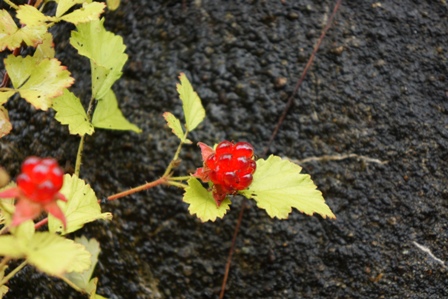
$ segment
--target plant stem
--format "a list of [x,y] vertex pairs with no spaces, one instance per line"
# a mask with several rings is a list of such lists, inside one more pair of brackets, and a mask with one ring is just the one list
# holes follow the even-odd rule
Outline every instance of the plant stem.
[[0,235],[7,234],[5,233],[9,232],[9,226],[6,226],[6,225],[1,229],[0,230]]
[[18,6],[14,4],[14,3],[9,0],[4,0],[5,2],[6,3],[10,6],[16,10],[18,9]]
[[57,276],[71,287],[77,291],[81,293],[86,293],[86,291],[80,288],[75,284],[67,278],[61,275],[62,276]]
[[11,278],[17,273],[24,267],[27,265],[27,261],[26,260],[19,265],[19,266],[14,269],[6,276],[0,281],[0,286],[1,286],[8,282],[10,278]]
[[79,177],[80,170],[82,157],[83,146],[84,146],[85,135],[82,135],[80,141],[78,148],[76,160],[75,169],[74,174],[78,176]]
[[167,168],[163,176],[163,177],[167,177],[175,166],[177,162],[181,149],[184,143],[184,140],[186,140],[188,134],[188,130],[187,129],[177,149],[173,158]]
[[168,180],[173,181],[185,181],[191,178],[191,176],[182,176],[178,177],[170,177],[170,179]]
[[[79,178],[81,163],[82,165],[82,155],[84,144],[86,134],[85,134],[81,136],[81,137],[77,153],[75,168],[74,174],[76,174]],[[92,97],[91,98],[89,102],[88,108],[86,113],[88,122],[92,122],[91,121],[95,99],[96,98]]]
[[223,280],[219,297],[219,299],[223,299],[224,297],[226,285],[229,274],[232,258],[234,251],[236,243],[236,239],[240,228],[244,213],[244,212],[246,205],[246,199],[244,198],[242,202],[242,204],[237,223],[235,227],[232,239],[232,243],[229,252],[226,264],[224,277]]
[[329,18],[326,25],[322,31],[320,36],[304,69],[299,80],[298,80],[292,93],[288,99],[282,114],[279,119],[277,124],[273,131],[273,132],[264,150],[264,156],[268,152],[270,147],[280,128],[285,119],[288,112],[294,103],[294,98],[298,91],[308,71],[311,66],[319,48],[327,32],[331,27],[334,18],[338,10],[342,0],[337,0],[332,13]]
[[178,187],[179,188],[184,189],[188,187],[188,185],[186,184],[181,183],[169,180],[168,180],[166,184],[172,186]]
[[164,176],[165,177],[162,177],[157,180],[147,183],[131,189],[112,195],[107,198],[107,200],[113,200],[130,195],[141,191],[149,189],[162,184],[167,184],[168,180],[168,178]]
[[4,257],[0,263],[0,271],[2,271],[2,270],[11,259],[10,257]]
[[36,230],[42,226],[48,223],[48,217],[45,218],[36,223],[35,224],[34,226],[35,230]]

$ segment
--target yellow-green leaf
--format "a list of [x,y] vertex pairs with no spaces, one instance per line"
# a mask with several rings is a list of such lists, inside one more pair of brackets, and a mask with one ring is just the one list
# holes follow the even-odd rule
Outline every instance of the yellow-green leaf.
[[0,299],[3,298],[4,294],[5,296],[6,294],[9,290],[9,288],[7,286],[3,285],[1,286],[0,287]]
[[84,226],[84,224],[100,219],[110,220],[112,217],[111,213],[101,213],[101,209],[93,189],[82,180],[75,175],[71,176],[68,174],[64,174],[64,185],[60,191],[68,200],[68,202],[58,201],[59,206],[65,215],[67,223],[67,227],[64,232],[61,221],[50,214],[48,217],[49,220],[48,225],[49,231],[55,233],[67,234],[75,231]]
[[320,214],[322,217],[335,218],[335,216],[325,202],[321,192],[317,190],[315,185],[308,174],[301,174],[301,167],[287,160],[283,160],[277,156],[272,155],[266,160],[260,158],[257,162],[257,168],[253,176],[253,181],[247,190],[239,192],[248,198],[254,198],[259,208],[265,209],[270,217],[276,217],[280,219],[286,219],[293,208],[295,208],[307,215]]
[[71,23],[76,24],[88,22],[94,20],[98,20],[101,14],[103,13],[106,6],[103,2],[94,2],[92,3],[83,3],[82,8],[76,10],[68,14],[61,17],[60,19]]
[[35,232],[35,229],[33,220],[28,220],[26,221],[21,223],[19,226],[11,227],[10,232],[19,239],[28,241],[31,240]]
[[15,90],[19,92],[22,97],[38,109],[46,110],[51,106],[53,98],[62,94],[64,89],[72,85],[74,80],[64,66],[63,67],[58,59],[41,59],[29,56],[23,57],[19,56],[9,55],[5,60],[5,66]]
[[93,126],[99,128],[115,130],[130,130],[139,133],[142,131],[137,126],[129,122],[123,115],[121,111],[118,106],[117,100],[113,91],[110,88],[103,98],[99,100],[93,115],[92,122]]
[[106,0],[107,5],[108,9],[112,11],[116,10],[119,6],[120,4],[120,0]]
[[51,275],[59,276],[65,273],[74,271],[81,272],[90,267],[90,254],[82,245],[74,243],[73,241],[48,232],[37,232],[30,239],[22,238],[14,235],[6,235],[0,236],[0,256],[7,256],[13,258],[26,258],[29,263],[37,267],[39,270]]
[[185,190],[183,201],[189,204],[188,210],[192,215],[196,214],[203,222],[210,221],[214,221],[218,218],[222,218],[227,212],[230,208],[231,201],[227,198],[223,201],[219,207],[216,204],[213,198],[212,193],[205,189],[197,179],[192,176],[188,181],[188,186]]
[[99,243],[96,239],[92,239],[88,240],[86,237],[82,236],[81,238],[75,238],[75,242],[84,246],[86,250],[90,253],[90,267],[82,272],[70,272],[65,274],[64,277],[70,281],[80,289],[84,291],[88,294],[95,294],[96,290],[96,284],[91,279],[92,274],[96,265],[98,261],[98,256],[100,252],[100,248]]
[[88,120],[87,115],[78,97],[77,97],[67,89],[65,89],[63,95],[54,99],[52,108],[56,111],[55,117],[61,124],[68,125],[69,127],[70,134],[83,136],[84,134],[92,135],[94,131],[94,127]]
[[91,0],[90,1],[82,0],[57,0],[56,3],[57,1],[56,17],[60,17],[72,7],[77,4],[86,3],[91,3]]
[[77,31],[73,31],[69,42],[77,49],[79,54],[85,56],[91,60],[92,78],[92,96],[97,99],[103,98],[117,79],[121,77],[122,73],[122,69],[128,57],[124,52],[126,48],[121,37],[105,30],[103,25],[104,19],[96,20],[86,23],[76,25]]
[[53,17],[47,16],[45,15],[36,8],[33,6],[27,4],[25,5],[20,5],[18,10],[17,11],[17,18],[20,20],[21,24],[24,24],[28,26],[42,26],[47,27],[45,25],[49,22],[53,22],[57,20]]
[[[1,198],[0,201],[0,224],[5,224],[3,225],[9,226],[10,225],[12,220],[12,216],[15,210],[15,199],[13,198]],[[1,189],[0,187],[0,191],[3,191],[7,189],[15,187],[17,185],[13,182],[11,182]]]
[[183,105],[183,110],[185,115],[186,123],[186,127],[189,132],[193,131],[203,120],[205,117],[205,110],[202,105],[200,98],[194,90],[188,79],[184,73],[181,73],[179,77],[180,83],[181,84],[177,84],[177,90]]
[[191,140],[185,138],[185,134],[184,133],[180,122],[178,118],[176,118],[173,114],[169,112],[165,112],[163,115],[166,121],[169,128],[171,128],[172,132],[182,141],[186,143],[191,144]]
[[0,138],[1,138],[9,133],[12,129],[12,125],[10,121],[9,122],[9,118],[7,110],[2,106],[0,106]]
[[75,243],[74,241],[49,232],[37,232],[27,246],[26,250],[26,257],[29,263],[33,265],[41,271],[51,275],[58,276],[68,272],[81,272],[89,268],[90,264],[90,254],[83,245]]
[[55,54],[54,46],[53,41],[53,37],[50,32],[46,32],[43,36],[42,41],[36,48],[35,52],[33,56],[34,57],[39,59],[42,60],[46,58],[54,58]]
[[0,105],[1,105],[7,102],[9,98],[13,96],[16,92],[14,89],[10,88],[0,88]]
[[7,48],[12,51],[16,48],[20,47],[22,42],[29,46],[35,46],[41,42],[42,42],[43,37],[47,30],[46,26],[42,25],[32,26],[26,26],[19,29],[10,15],[6,10],[0,10],[0,52]]
[[0,237],[0,256],[6,256],[12,258],[20,258],[24,257],[25,253],[23,247],[24,247],[21,243],[15,236],[11,235],[3,235],[1,236]]

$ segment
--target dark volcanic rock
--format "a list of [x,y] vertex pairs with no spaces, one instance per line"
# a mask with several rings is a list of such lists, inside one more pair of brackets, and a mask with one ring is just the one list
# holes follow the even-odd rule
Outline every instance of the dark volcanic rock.
[[[226,298],[446,298],[448,294],[447,269],[415,245],[427,246],[437,258],[448,260],[448,108],[447,95],[448,11],[445,1],[395,1],[344,1],[328,34],[269,153],[293,159],[354,154],[383,162],[354,157],[336,161],[321,160],[302,163],[305,172],[311,175],[337,217],[337,221],[305,216],[294,210],[288,220],[271,219],[254,205],[245,213],[227,286]],[[224,139],[250,141],[261,153],[332,10],[335,1],[295,1],[291,0],[219,1],[166,1],[124,0],[117,12],[106,14],[106,27],[123,36],[129,57],[123,77],[114,87],[125,115],[144,130],[142,134],[100,131],[87,139],[81,174],[93,187],[100,198],[156,178],[162,174],[177,146],[177,141],[165,126],[162,113],[169,110],[180,116],[181,106],[176,94],[175,85],[179,72],[185,72],[200,95],[208,114],[202,126],[190,136],[193,140],[212,144]],[[113,222],[89,224],[79,233],[98,238],[103,250],[95,274],[99,279],[99,293],[109,298],[217,298],[232,235],[241,202],[235,197],[231,210],[223,220],[203,224],[189,214],[178,190],[159,187],[103,206],[114,214]],[[51,113],[35,112],[22,99],[7,104],[14,127],[12,134],[0,140],[2,153],[0,161],[12,175],[16,175],[21,161],[28,155],[53,156],[70,170],[74,163],[78,140],[55,122]],[[40,275],[32,268],[26,268],[9,283],[11,291],[6,298],[84,298],[60,281]],[[60,58],[76,77],[75,92],[87,99],[90,76],[85,61],[73,56],[75,52],[65,41],[72,27],[66,26],[56,32]],[[199,148],[186,145],[179,174],[191,172],[201,164]],[[288,80],[278,86],[279,78]]]

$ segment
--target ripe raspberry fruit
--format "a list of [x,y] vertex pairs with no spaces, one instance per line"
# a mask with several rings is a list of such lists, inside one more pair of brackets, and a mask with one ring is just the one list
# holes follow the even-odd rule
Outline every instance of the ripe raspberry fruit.
[[12,187],[0,192],[0,199],[16,198],[15,210],[11,225],[16,226],[28,220],[34,219],[40,215],[43,210],[51,214],[56,218],[60,220],[65,228],[67,224],[64,214],[57,203],[58,200],[67,201],[64,195],[59,192],[63,184],[63,172],[55,160],[50,158],[42,159],[35,157],[28,157],[22,165],[22,172],[17,178],[17,187]]
[[56,193],[61,189],[63,182],[63,172],[56,161],[56,160],[49,158],[42,159],[35,157],[29,157],[22,163],[22,173],[17,178],[17,185],[28,198],[36,202],[45,203],[52,201]]
[[207,153],[206,157],[203,154],[204,162],[204,167],[197,170],[195,175],[205,182],[209,181],[213,181],[213,195],[218,207],[228,194],[236,194],[239,190],[243,190],[249,187],[253,179],[253,174],[256,169],[256,163],[253,158],[254,152],[253,146],[246,142],[239,142],[235,143],[227,141],[221,141],[214,152],[207,145],[200,144],[202,151]]

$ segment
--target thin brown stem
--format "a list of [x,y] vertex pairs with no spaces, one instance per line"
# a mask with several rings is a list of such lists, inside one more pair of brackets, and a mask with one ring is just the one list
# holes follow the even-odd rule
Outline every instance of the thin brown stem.
[[[279,119],[278,123],[273,132],[268,143],[263,152],[262,156],[266,156],[270,146],[272,143],[278,132],[280,127],[284,120],[289,110],[293,103],[294,97],[297,93],[307,73],[326,34],[326,33],[331,26],[335,15],[339,8],[341,4],[342,0],[337,0],[336,4],[330,17],[315,47],[309,59],[301,76],[297,82],[293,91],[293,92],[289,98],[282,114]],[[227,261],[223,281],[219,298],[223,299],[224,297],[226,285],[230,269],[232,258],[234,252],[237,234],[238,234],[241,224],[245,208],[245,201],[244,199],[240,212],[238,220],[236,224],[233,237],[232,242]]]
[[107,198],[107,200],[115,200],[119,198],[127,196],[138,192],[152,188],[159,185],[165,184],[169,181],[167,177],[162,177],[156,180],[139,186],[122,192],[112,195]]
[[48,223],[48,217],[45,218],[36,223],[35,224],[34,226],[35,230],[36,230],[45,225]]
[[225,271],[220,294],[219,299],[223,299],[224,298],[225,290],[229,274],[232,259],[235,248],[236,243],[236,239],[241,225],[246,205],[246,199],[244,198],[242,202],[242,204],[239,215],[237,223],[235,227],[232,239],[232,243],[229,252],[226,264]]
[[280,117],[278,122],[268,142],[268,143],[263,152],[265,157],[269,149],[279,130],[286,117],[286,116],[294,102],[294,98],[298,91],[307,73],[313,62],[319,48],[327,32],[331,27],[334,17],[338,10],[342,1],[343,0],[337,0],[336,4],[330,17],[318,40],[301,76],[297,82],[293,91],[287,102],[282,114]]
[[19,266],[14,269],[6,276],[0,281],[0,286],[1,286],[8,282],[9,280],[10,279],[24,267],[27,265],[27,261],[26,260],[19,265]]

